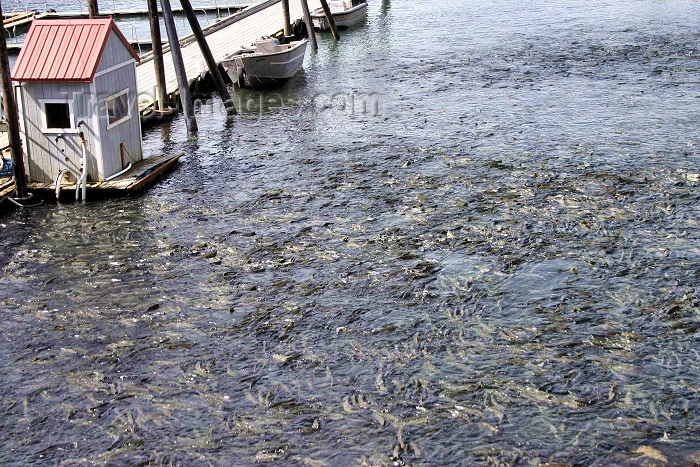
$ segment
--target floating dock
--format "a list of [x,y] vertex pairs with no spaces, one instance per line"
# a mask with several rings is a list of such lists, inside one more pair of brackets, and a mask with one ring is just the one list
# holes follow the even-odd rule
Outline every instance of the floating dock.
[[[87,188],[88,194],[87,199],[91,199],[91,191],[94,196],[98,191],[106,195],[118,192],[125,194],[136,192],[148,186],[157,178],[175,165],[183,154],[175,155],[163,155],[146,158],[141,160],[133,165],[130,170],[113,180],[101,182],[87,182]],[[55,184],[48,182],[33,182],[28,185],[29,190],[43,196],[50,195],[55,192]],[[76,185],[74,182],[65,182],[61,184],[61,193],[71,192],[75,193]]]
[[[28,27],[34,18],[39,19],[64,18],[88,18],[88,11],[82,12],[41,12],[37,10],[28,10],[17,13],[9,13],[3,16],[3,25],[6,30],[17,28]],[[238,2],[240,3],[223,5],[211,5],[195,8],[195,13],[214,13],[219,17],[223,15],[230,16],[233,12],[241,10],[255,3],[256,2]],[[144,16],[148,15],[148,9],[133,9],[131,10],[100,10],[100,16],[124,17]],[[172,10],[174,14],[184,14],[184,10],[180,7],[173,6]]]
[[[87,199],[118,195],[126,195],[138,192],[148,187],[159,177],[164,174],[175,166],[184,154],[162,155],[143,159],[133,165],[130,170],[113,180],[101,182],[87,182]],[[5,202],[16,193],[14,180],[10,177],[0,177],[0,213],[5,209]],[[55,199],[55,183],[31,182],[28,186],[29,191],[45,199]],[[60,187],[64,198],[73,197],[77,185],[73,182],[63,182]]]
[[9,177],[2,177],[0,180],[0,204],[4,203],[7,199],[13,195],[15,191],[15,185],[13,180]]
[[[198,7],[193,7],[196,13],[215,13],[219,16],[224,14],[229,15],[234,11],[241,10],[256,2],[246,1],[233,4],[217,5],[209,5]],[[148,15],[148,9],[116,10],[107,10],[99,9],[100,16],[111,16],[115,18],[119,17],[142,16]],[[87,10],[83,12],[49,13],[62,18],[88,18]],[[174,14],[184,14],[184,8],[173,5],[171,8]]]

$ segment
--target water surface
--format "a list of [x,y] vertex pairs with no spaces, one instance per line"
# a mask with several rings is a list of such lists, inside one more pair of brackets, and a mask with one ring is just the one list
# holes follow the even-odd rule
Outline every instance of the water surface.
[[146,152],[185,151],[181,166],[143,195],[126,199],[52,205],[0,217],[2,284],[0,291],[0,463],[14,465],[49,464],[302,465],[692,465],[698,462],[699,305],[700,247],[698,35],[700,4],[688,1],[533,2],[372,2],[365,26],[344,33],[339,44],[322,35],[319,53],[306,55],[305,70],[279,90],[236,92],[240,115],[230,122],[208,105],[201,108],[199,140],[187,142],[182,119],[145,133]]

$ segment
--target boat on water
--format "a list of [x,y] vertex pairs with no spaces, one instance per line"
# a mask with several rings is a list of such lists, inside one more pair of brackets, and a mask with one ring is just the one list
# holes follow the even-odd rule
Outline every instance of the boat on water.
[[253,43],[250,47],[246,47],[225,57],[221,62],[232,81],[240,87],[259,87],[275,83],[281,83],[293,76],[302,65],[307,44],[307,39],[282,44],[277,38],[264,38]]
[[139,102],[139,109],[142,126],[147,126],[161,122],[166,119],[176,116],[175,108],[167,107],[167,109],[156,109],[152,100],[149,102]]
[[[367,5],[366,1],[348,0],[331,0],[329,3],[331,14],[337,27],[341,29],[349,27],[366,18],[367,10]],[[318,8],[311,15],[314,27],[323,30],[329,30],[330,26],[322,8]]]

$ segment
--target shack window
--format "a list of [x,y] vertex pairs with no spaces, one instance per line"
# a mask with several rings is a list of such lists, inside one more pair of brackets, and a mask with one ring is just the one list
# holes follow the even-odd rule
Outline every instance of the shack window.
[[105,99],[105,103],[107,110],[108,124],[107,128],[109,129],[129,119],[130,118],[128,96],[128,90],[124,90]]
[[45,103],[46,127],[48,129],[67,129],[71,128],[70,105],[66,102],[59,103]]

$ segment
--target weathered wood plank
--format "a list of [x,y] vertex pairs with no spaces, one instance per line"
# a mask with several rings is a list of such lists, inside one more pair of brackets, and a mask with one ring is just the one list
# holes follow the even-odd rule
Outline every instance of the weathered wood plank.
[[[137,191],[152,183],[156,178],[169,169],[178,161],[183,154],[172,155],[170,154],[166,154],[148,158],[140,161],[132,166],[128,172],[113,180],[106,182],[88,182],[87,187],[88,191],[103,191],[107,192],[126,191]],[[33,182],[29,184],[30,189],[36,191],[54,191],[55,187],[53,183],[37,182]],[[69,192],[77,187],[74,182],[63,182],[60,189],[65,192]]]
[[150,183],[156,178],[166,171],[170,169],[175,163],[177,163],[182,154],[180,154],[168,160],[162,162],[162,165],[155,167],[151,167],[152,171],[148,175],[144,176],[139,180],[136,180],[134,183],[127,187],[127,190],[132,191],[137,191],[143,188]]
[[15,191],[15,186],[13,181],[9,179],[0,179],[0,203],[4,202],[5,200],[13,195]]

